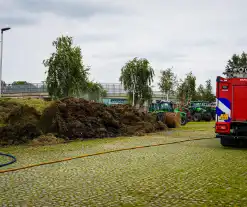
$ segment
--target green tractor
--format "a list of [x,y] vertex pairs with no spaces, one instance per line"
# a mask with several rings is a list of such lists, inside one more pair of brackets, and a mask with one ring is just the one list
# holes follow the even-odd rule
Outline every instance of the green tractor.
[[156,113],[157,115],[157,119],[159,120],[163,120],[164,118],[164,112],[167,112],[180,113],[181,121],[181,125],[186,125],[188,121],[188,120],[186,112],[181,111],[177,108],[175,108],[175,104],[171,101],[161,100],[156,100],[151,103],[149,107],[149,112]]
[[213,102],[209,104],[210,111],[212,116],[212,119],[215,120],[216,116],[216,102]]
[[216,116],[213,116],[213,112],[212,108],[209,103],[210,102],[204,101],[191,101],[189,107],[190,112],[192,121],[201,121],[201,120],[206,121],[210,121]]

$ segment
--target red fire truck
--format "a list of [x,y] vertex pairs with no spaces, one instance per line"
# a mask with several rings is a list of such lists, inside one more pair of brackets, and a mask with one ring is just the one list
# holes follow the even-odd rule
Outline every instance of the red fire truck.
[[218,75],[216,82],[216,119],[215,128],[216,138],[220,138],[222,146],[241,146],[246,143],[247,139],[247,78],[223,78]]

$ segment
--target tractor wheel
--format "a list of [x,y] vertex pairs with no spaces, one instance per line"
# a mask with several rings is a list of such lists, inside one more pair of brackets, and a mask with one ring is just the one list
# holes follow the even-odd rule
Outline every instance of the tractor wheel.
[[186,125],[188,121],[186,117],[181,117],[181,124],[182,126]]
[[205,121],[209,121],[208,122],[212,120],[212,117],[210,113],[208,113],[204,114],[204,117],[203,117]]
[[189,122],[193,121],[193,115],[192,117],[191,115],[187,117],[187,122]]
[[165,113],[161,112],[159,113],[157,113],[156,120],[164,123],[165,117]]
[[193,117],[193,119],[196,123],[197,122],[201,121],[202,117],[200,113],[195,113]]
[[210,114],[212,115],[212,118],[215,122],[216,118],[216,114],[214,113]]

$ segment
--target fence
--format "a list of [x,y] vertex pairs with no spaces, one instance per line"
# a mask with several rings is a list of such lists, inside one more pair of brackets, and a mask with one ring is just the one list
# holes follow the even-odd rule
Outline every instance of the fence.
[[[31,93],[46,93],[48,92],[45,83],[28,83],[30,84],[19,85],[11,84],[7,84],[3,86],[2,87],[2,94],[12,94]],[[124,90],[123,86],[119,83],[100,83],[107,92],[107,97],[127,97],[127,91]],[[154,92],[153,98],[156,99],[161,99],[165,98],[165,96],[162,92],[158,91],[154,91],[153,94]],[[171,97],[172,100],[174,100],[174,97]]]
[[47,91],[46,85],[41,83],[31,83],[29,84],[18,85],[12,84],[7,84],[1,88],[2,90],[2,94],[10,94],[27,93],[46,93]]
[[[45,93],[47,92],[47,88],[45,84],[41,83],[31,83],[27,84],[19,85],[11,84],[7,84],[3,86],[2,87],[2,93],[5,94],[24,93]],[[106,90],[109,95],[114,94],[126,94],[127,92],[125,91],[120,83],[102,83],[103,88]]]

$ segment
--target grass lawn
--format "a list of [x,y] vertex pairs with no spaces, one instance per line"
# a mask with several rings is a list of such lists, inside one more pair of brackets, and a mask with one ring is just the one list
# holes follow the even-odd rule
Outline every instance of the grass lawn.
[[[223,148],[217,139],[208,139],[164,146],[125,151],[80,159],[49,165],[42,166],[0,175],[1,190],[0,195],[0,205],[13,206],[24,204],[28,206],[154,206],[233,206],[247,206],[247,181],[246,177],[247,167],[247,155],[246,150],[240,149]],[[171,142],[190,138],[209,137],[214,137],[213,123],[190,123],[179,130],[151,134],[141,137],[136,137],[101,139],[74,142],[67,144],[37,147],[24,146],[0,148],[0,152],[12,153],[19,161],[8,168],[16,167],[73,156],[113,149],[147,144]]]

